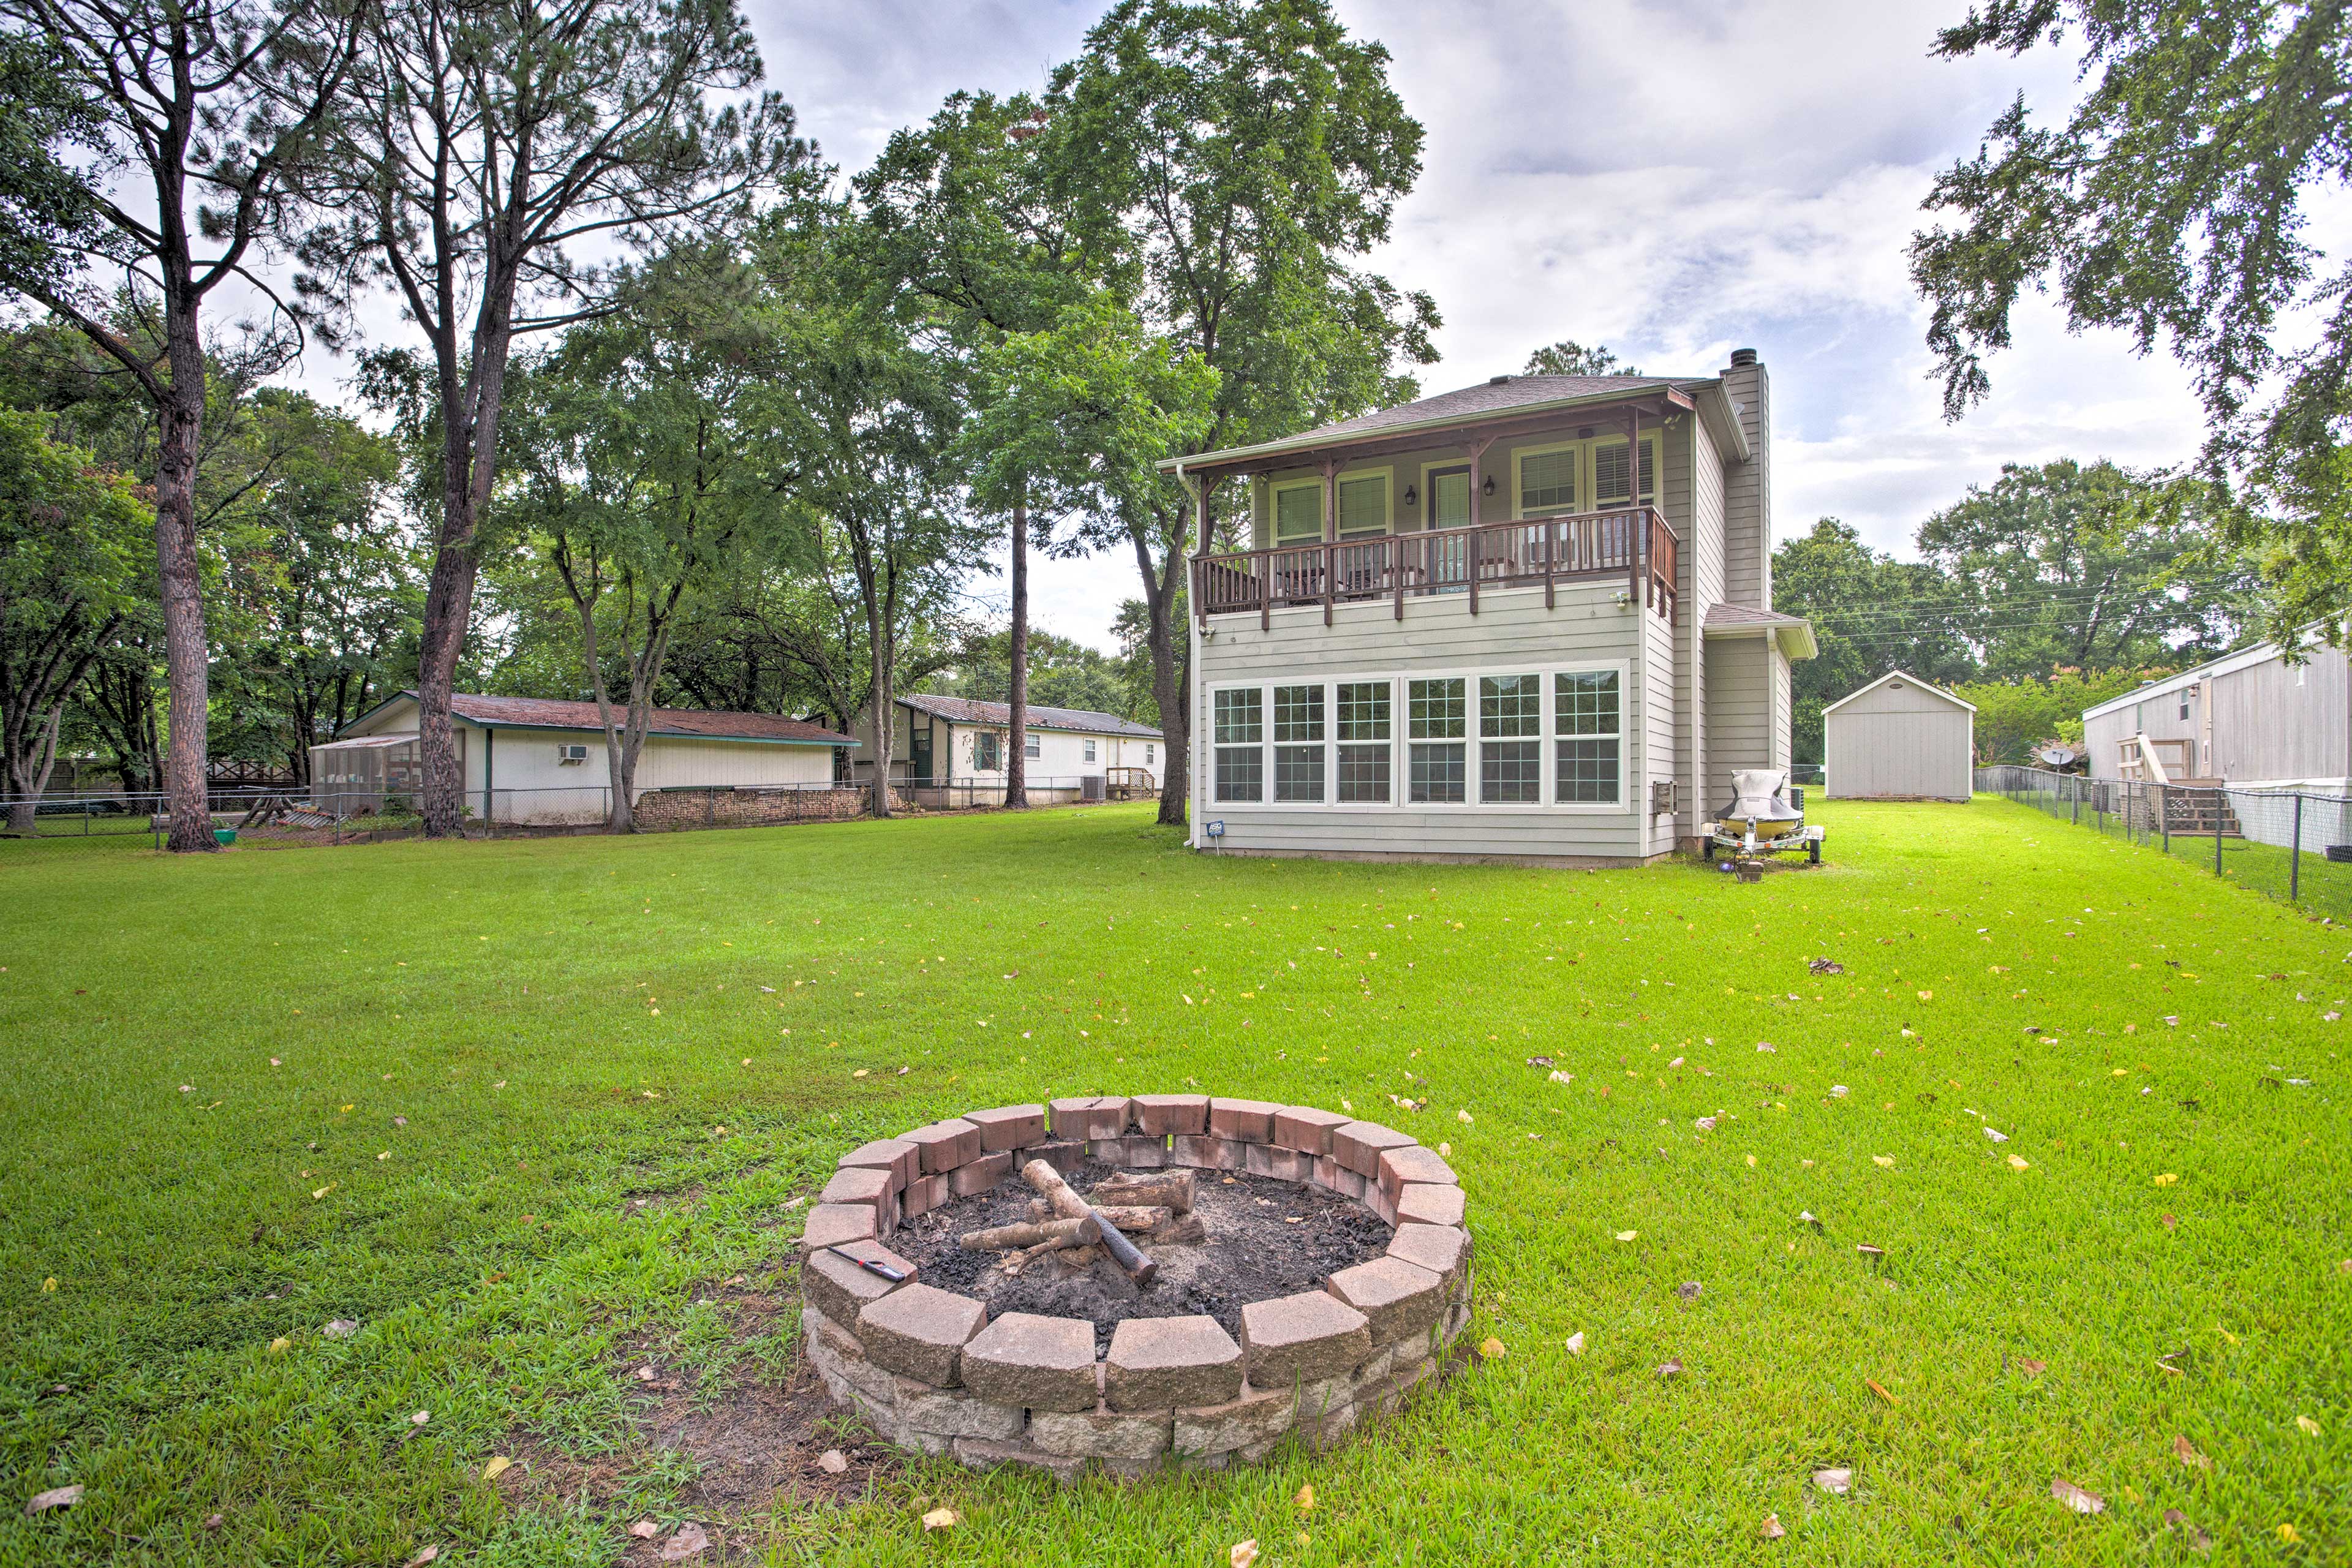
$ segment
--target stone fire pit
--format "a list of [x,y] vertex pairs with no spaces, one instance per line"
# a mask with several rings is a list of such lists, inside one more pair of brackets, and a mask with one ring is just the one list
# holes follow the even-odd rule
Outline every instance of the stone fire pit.
[[[1256,1461],[1291,1435],[1318,1448],[1345,1438],[1360,1419],[1390,1412],[1437,1372],[1471,1315],[1472,1251],[1460,1185],[1439,1153],[1387,1127],[1307,1107],[1195,1095],[1078,1098],[976,1111],[851,1151],[810,1213],[803,1242],[804,1343],[829,1392],[899,1447],[982,1468],[1014,1462],[1074,1477],[1091,1465],[1123,1475]],[[960,1250],[957,1237],[1043,1207],[1020,1173],[1042,1160],[1084,1196],[1099,1182],[1190,1169],[1201,1197],[1178,1224],[1133,1237],[1162,1271],[1141,1289],[1099,1250],[1033,1256]],[[893,1282],[860,1262],[876,1262],[906,1276]]]

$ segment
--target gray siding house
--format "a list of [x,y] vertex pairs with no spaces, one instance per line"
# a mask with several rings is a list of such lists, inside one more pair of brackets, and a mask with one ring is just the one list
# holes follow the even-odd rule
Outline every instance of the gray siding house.
[[2352,675],[2344,651],[2327,647],[2314,627],[2303,633],[2300,662],[2289,663],[2278,643],[2263,643],[2147,684],[2084,712],[2085,760],[2094,778],[2128,777],[2171,784],[2224,783],[2242,789],[2299,788],[2327,794],[2352,793]]
[[1769,387],[1764,366],[1744,349],[1717,376],[1507,376],[1265,444],[1172,460],[1208,520],[1222,482],[1246,486],[1248,549],[1200,554],[1192,563],[1194,847],[1223,853],[1593,865],[1642,863],[1673,852],[1727,798],[1732,770],[1789,764],[1790,661],[1815,652],[1809,623],[1771,610]]

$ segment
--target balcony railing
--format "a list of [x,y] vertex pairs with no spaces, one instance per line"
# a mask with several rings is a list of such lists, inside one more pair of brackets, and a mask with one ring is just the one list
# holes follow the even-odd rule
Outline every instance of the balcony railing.
[[1192,601],[1199,617],[1255,612],[1267,626],[1272,608],[1322,605],[1328,626],[1335,605],[1389,599],[1402,619],[1405,598],[1459,594],[1471,613],[1477,614],[1481,591],[1542,586],[1551,608],[1555,584],[1611,576],[1625,578],[1629,593],[1672,622],[1677,610],[1678,539],[1656,508],[1642,507],[1198,557],[1193,561]]

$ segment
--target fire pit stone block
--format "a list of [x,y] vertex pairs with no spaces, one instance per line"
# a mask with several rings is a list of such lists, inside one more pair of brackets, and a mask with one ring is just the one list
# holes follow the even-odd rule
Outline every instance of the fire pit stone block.
[[1243,1384],[1243,1352],[1230,1335],[1211,1316],[1127,1320],[1116,1325],[1106,1361],[1106,1401],[1113,1410],[1130,1412],[1220,1405],[1238,1397]]
[[1168,1147],[1164,1138],[1140,1133],[1131,1133],[1123,1139],[1098,1146],[1097,1151],[1108,1163],[1132,1170],[1158,1170],[1168,1164]]
[[1208,1406],[1175,1410],[1171,1447],[1180,1458],[1220,1455],[1279,1439],[1295,1426],[1296,1405],[1290,1389],[1249,1390],[1234,1400]]
[[856,1335],[869,1360],[878,1366],[939,1388],[951,1388],[961,1384],[961,1350],[986,1325],[986,1310],[980,1302],[926,1284],[911,1283],[865,1307],[859,1314]]
[[966,1385],[982,1397],[1041,1412],[1092,1412],[1098,1401],[1094,1327],[1088,1321],[1008,1311],[999,1316],[963,1348],[961,1369]]
[[1350,1372],[1374,1353],[1370,1321],[1365,1314],[1327,1292],[1318,1290],[1244,1305],[1240,1315],[1246,1378],[1255,1389],[1285,1389],[1298,1384],[1315,1383]]
[[887,1428],[894,1421],[895,1388],[893,1374],[871,1364],[855,1334],[814,1308],[803,1309],[803,1321],[804,1339],[811,1359],[835,1399],[863,1408],[878,1427]]
[[1281,1109],[1276,1115],[1273,1142],[1279,1146],[1320,1158],[1330,1154],[1332,1130],[1348,1123],[1349,1117],[1311,1107],[1291,1106]]
[[954,1196],[970,1196],[987,1191],[1011,1172],[1014,1158],[1013,1151],[1006,1150],[983,1154],[947,1173],[950,1188]]
[[894,1199],[899,1188],[895,1170],[887,1167],[838,1167],[818,1196],[819,1205],[866,1205],[886,1212],[880,1216],[887,1218],[887,1211],[895,1208]]
[[1244,1168],[1248,1174],[1287,1182],[1302,1183],[1311,1179],[1314,1161],[1311,1156],[1274,1144],[1252,1142],[1244,1145]]
[[905,1135],[906,1141],[916,1144],[920,1151],[921,1169],[925,1174],[944,1173],[978,1158],[982,1152],[981,1128],[960,1116],[919,1128]]
[[[875,1241],[855,1241],[843,1246],[849,1258],[829,1249],[812,1252],[803,1268],[803,1290],[811,1304],[836,1324],[854,1323],[864,1307],[914,1280],[919,1274],[915,1265]],[[893,1282],[860,1268],[851,1258],[863,1258],[891,1266],[908,1275],[908,1280]]]
[[1469,1252],[1467,1232],[1457,1226],[1408,1223],[1398,1226],[1387,1249],[1387,1256],[1403,1259],[1440,1276],[1450,1301],[1466,1267]]
[[968,1112],[961,1118],[982,1128],[982,1151],[988,1153],[1024,1149],[1044,1142],[1046,1138],[1046,1115],[1043,1105],[1026,1104]]
[[939,1174],[927,1174],[917,1177],[908,1184],[901,1196],[901,1215],[903,1219],[910,1219],[939,1206],[947,1200],[949,1194],[948,1177]]
[[1459,1226],[1465,1215],[1465,1198],[1459,1186],[1437,1184],[1408,1183],[1400,1189],[1393,1206],[1395,1224],[1426,1224]]
[[1374,1345],[1387,1346],[1412,1334],[1424,1332],[1437,1321],[1445,1300],[1444,1283],[1437,1274],[1398,1257],[1387,1256],[1333,1273],[1327,1285],[1331,1293],[1369,1318]]
[[1138,1131],[1149,1136],[1199,1135],[1207,1132],[1210,1100],[1206,1095],[1157,1094],[1134,1097],[1132,1103]]
[[1273,1142],[1275,1117],[1284,1107],[1273,1102],[1218,1097],[1211,1099],[1208,1127],[1213,1136],[1252,1143]]
[[1098,1096],[1055,1099],[1050,1105],[1050,1127],[1054,1139],[1082,1143],[1121,1137],[1125,1132],[1129,1114],[1130,1101],[1125,1097]]
[[1238,1171],[1244,1168],[1245,1145],[1231,1140],[1212,1136],[1180,1136],[1172,1140],[1167,1164],[1211,1170]]
[[1010,1464],[1046,1470],[1066,1484],[1076,1481],[1086,1468],[1088,1461],[1047,1454],[1027,1444],[984,1439],[959,1438],[952,1443],[953,1456],[969,1468],[984,1471]]
[[1076,1172],[1087,1161],[1087,1145],[1081,1142],[1072,1142],[1055,1139],[1022,1151],[1022,1164],[1033,1159],[1044,1161],[1066,1177]]
[[1165,1408],[1146,1413],[1127,1414],[1108,1410],[1090,1410],[1074,1413],[1037,1413],[1030,1419],[1028,1439],[1043,1451],[1066,1457],[1131,1461],[1154,1458],[1169,1451],[1173,1415]]
[[1382,1192],[1393,1204],[1402,1187],[1408,1183],[1458,1185],[1458,1178],[1444,1159],[1433,1150],[1415,1144],[1382,1151],[1378,1161],[1378,1178]]
[[843,1156],[837,1163],[838,1169],[862,1166],[888,1168],[894,1172],[897,1178],[893,1190],[900,1190],[920,1173],[920,1149],[905,1139],[887,1139],[868,1142]]
[[811,1251],[840,1244],[874,1240],[877,1233],[877,1210],[869,1205],[820,1203],[811,1208],[802,1240],[803,1247]]
[[976,1397],[970,1394],[938,1388],[924,1381],[900,1376],[896,1381],[896,1415],[902,1431],[948,1437],[1012,1438],[1022,1434],[1027,1419],[1023,1406]]
[[1356,1201],[1362,1201],[1368,1184],[1364,1177],[1342,1165],[1334,1158],[1318,1157],[1314,1161],[1312,1177],[1316,1184]]
[[1381,1125],[1362,1121],[1349,1121],[1331,1130],[1331,1156],[1346,1168],[1371,1182],[1379,1176],[1379,1156],[1385,1150],[1412,1145],[1417,1140]]

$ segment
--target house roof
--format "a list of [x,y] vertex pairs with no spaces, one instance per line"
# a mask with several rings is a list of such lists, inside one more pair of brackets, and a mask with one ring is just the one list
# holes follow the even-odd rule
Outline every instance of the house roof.
[[1260,444],[1162,460],[1159,467],[1169,471],[1184,471],[1409,434],[1423,429],[1440,429],[1501,417],[1604,405],[1658,389],[1707,396],[1702,405],[1708,413],[1710,426],[1741,458],[1748,456],[1746,439],[1717,378],[1709,376],[1570,375],[1507,375]]
[[1735,635],[1752,631],[1776,636],[1791,658],[1814,658],[1819,650],[1810,620],[1757,607],[1728,603],[1709,605],[1703,620],[1703,634],[1708,636]]
[[1978,711],[1976,707],[1948,691],[1920,679],[1905,670],[1894,669],[1873,680],[1834,702],[1826,705],[1822,710],[1824,717],[1874,689],[1898,680],[1907,681],[1924,691],[1972,714]]
[[[1031,726],[1045,729],[1155,740],[1162,739],[1160,731],[1106,712],[1031,705],[1027,708],[1026,721]],[[953,722],[995,725],[1010,724],[1010,704],[925,694],[900,696],[897,700],[904,707]]]
[[[2156,679],[2084,710],[2083,718],[2089,719],[2167,694],[2207,678],[2215,678],[2284,657],[2284,648],[2277,641],[2263,641]],[[2293,637],[2299,651],[2324,642],[2324,621],[2315,621],[2298,628]]]
[[[659,708],[652,710],[646,734],[751,743],[842,746],[858,746],[858,741],[804,721],[774,715],[738,711]],[[513,728],[601,731],[603,724],[594,702],[472,694],[452,694],[451,710],[459,718],[485,729]],[[346,730],[370,721],[396,700],[417,699],[412,689],[399,692],[357,720]]]

